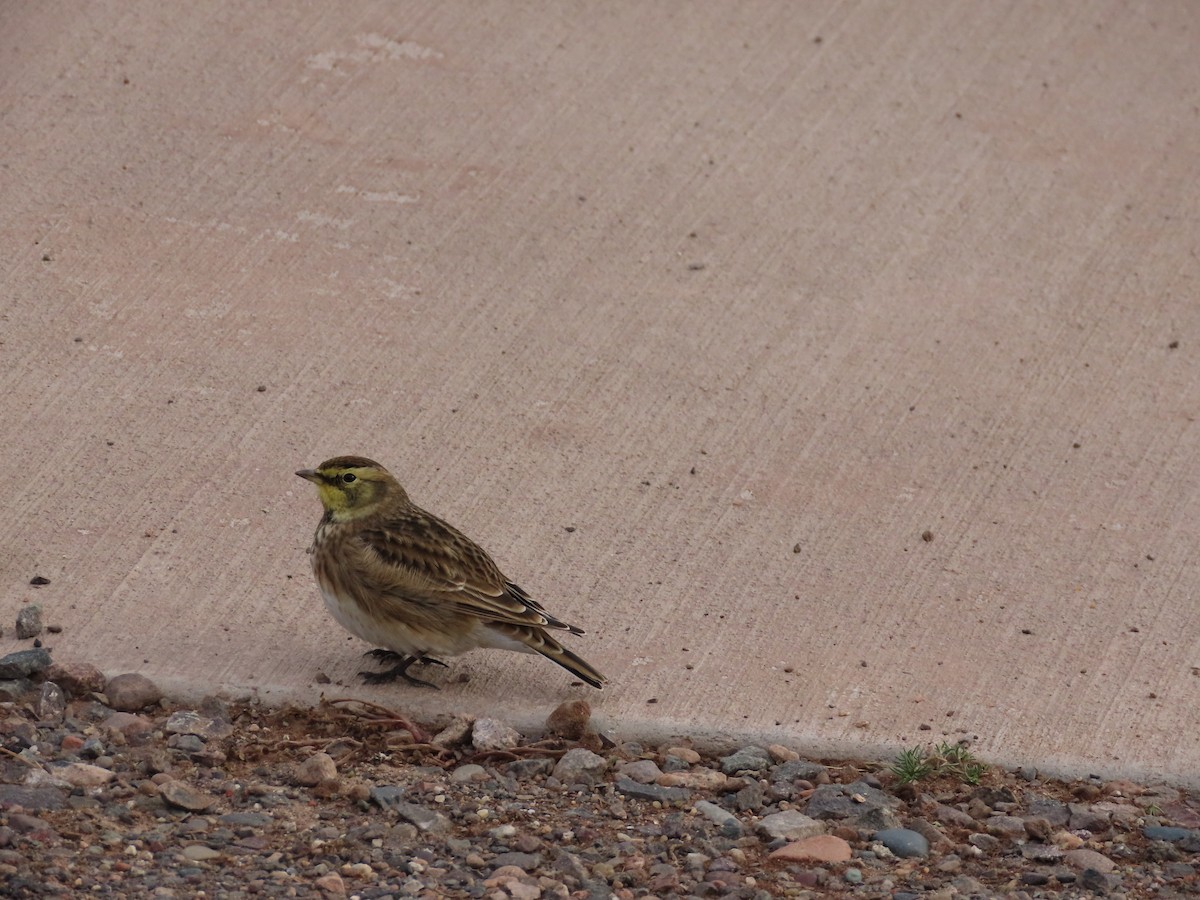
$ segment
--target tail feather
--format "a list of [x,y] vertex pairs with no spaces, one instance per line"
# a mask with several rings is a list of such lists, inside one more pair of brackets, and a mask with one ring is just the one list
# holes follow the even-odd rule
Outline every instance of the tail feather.
[[597,689],[601,689],[607,678],[588,662],[561,644],[541,628],[494,623],[488,623],[491,629],[519,642],[532,651],[541,654]]

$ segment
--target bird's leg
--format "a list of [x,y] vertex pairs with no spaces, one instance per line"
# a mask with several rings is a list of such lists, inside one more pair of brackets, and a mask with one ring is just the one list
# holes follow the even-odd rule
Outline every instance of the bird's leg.
[[401,660],[391,669],[380,672],[359,672],[365,683],[375,685],[389,683],[400,678],[415,686],[429,687],[438,690],[438,686],[430,682],[419,679],[407,673],[408,667],[417,662],[424,662],[428,659],[422,655],[403,656],[387,650],[371,653],[381,659],[390,659],[396,656]]
[[[373,657],[381,661],[394,661],[398,662],[409,658],[407,656],[385,648],[377,648],[366,652],[362,655]],[[414,656],[413,661],[425,664],[433,664],[448,668],[448,664],[438,659],[428,656],[421,656],[418,658]]]

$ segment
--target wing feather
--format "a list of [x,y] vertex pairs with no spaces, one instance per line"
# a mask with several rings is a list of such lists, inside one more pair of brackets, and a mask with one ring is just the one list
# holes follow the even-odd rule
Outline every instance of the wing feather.
[[497,623],[562,629],[579,635],[582,631],[551,616],[519,586],[508,580],[485,551],[456,529],[436,516],[414,507],[382,523],[363,528],[353,539],[361,556],[364,571],[380,592],[405,601],[441,606],[458,613]]

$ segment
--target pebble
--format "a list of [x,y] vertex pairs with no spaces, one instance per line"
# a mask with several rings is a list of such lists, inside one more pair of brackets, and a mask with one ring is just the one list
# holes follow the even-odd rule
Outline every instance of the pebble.
[[545,724],[545,728],[548,734],[560,737],[566,740],[574,741],[581,740],[587,732],[591,714],[591,708],[588,702],[583,700],[572,700],[560,704],[548,717]]
[[162,797],[168,804],[183,809],[195,812],[207,810],[214,804],[215,798],[200,791],[183,782],[172,780],[159,785],[159,791]]
[[1142,834],[1146,839],[1164,841],[1175,843],[1185,841],[1193,838],[1200,837],[1200,832],[1190,829],[1178,827],[1156,826],[1145,826],[1142,830]]
[[196,862],[202,862],[220,858],[222,855],[220,851],[211,848],[203,844],[191,844],[182,848],[180,852],[182,856],[191,861]]
[[893,828],[877,831],[874,835],[874,840],[878,841],[899,857],[912,857],[923,858],[929,855],[929,841],[919,832],[905,828]]
[[564,784],[594,784],[603,774],[607,766],[606,759],[585,748],[577,747],[569,750],[559,759],[553,770],[553,776]]
[[477,764],[465,764],[459,766],[451,772],[449,777],[451,782],[458,783],[462,783],[488,780],[488,775],[484,767]]
[[66,707],[66,696],[62,689],[51,681],[47,680],[41,684],[38,698],[35,703],[34,709],[36,717],[42,722],[58,722],[62,720]]
[[1116,868],[1116,863],[1099,852],[1086,848],[1078,848],[1065,853],[1063,860],[1068,866],[1078,871],[1090,869],[1106,874],[1113,872]]
[[123,712],[138,712],[160,702],[163,694],[156,684],[148,678],[138,673],[126,673],[115,676],[108,681],[105,693],[112,708]]
[[781,840],[796,841],[820,834],[826,831],[826,825],[796,810],[788,810],[764,816],[756,825],[756,830],[768,840]]
[[54,770],[54,774],[70,785],[78,787],[96,787],[112,781],[115,775],[112,771],[92,764],[75,762]]
[[323,752],[318,752],[311,755],[294,767],[293,778],[296,783],[305,786],[314,786],[324,782],[337,780],[338,774],[337,768],[333,758]]
[[621,764],[617,769],[618,774],[623,775],[643,784],[662,783],[657,780],[664,776],[657,763],[650,759],[639,759]]
[[852,849],[847,841],[834,835],[815,835],[786,845],[775,850],[770,855],[771,859],[787,861],[808,862],[817,862],[831,864],[849,861],[852,857]]
[[404,791],[401,787],[394,785],[373,786],[369,792],[369,799],[382,809],[386,811],[397,811],[398,805],[403,801]]
[[75,662],[62,663],[54,662],[46,670],[47,679],[59,685],[71,697],[82,697],[94,692],[104,692],[108,680],[101,671],[91,664]]
[[116,712],[106,717],[101,723],[102,728],[119,733],[128,741],[148,734],[154,730],[154,724],[151,720],[137,714],[126,712]]
[[773,768],[770,774],[771,780],[776,782],[801,780],[815,784],[828,780],[828,773],[825,765],[801,759],[785,762]]
[[164,726],[164,730],[169,734],[189,735],[199,737],[205,740],[224,738],[232,732],[232,727],[228,722],[220,721],[204,716],[194,710],[181,710],[173,713],[169,716]]
[[684,788],[663,787],[658,785],[643,785],[624,776],[618,776],[615,783],[616,789],[627,796],[639,799],[667,803],[686,802],[691,798],[691,791]]
[[443,747],[455,746],[466,742],[472,733],[472,721],[464,718],[455,718],[430,740],[433,745]]
[[314,881],[314,886],[323,893],[329,896],[340,897],[347,895],[344,882],[341,876],[335,872],[331,872],[321,876]]
[[480,751],[513,749],[521,742],[521,734],[515,729],[500,721],[493,718],[480,718],[474,722],[471,732],[471,738],[473,746]]
[[42,607],[37,604],[31,604],[20,609],[17,616],[15,633],[18,639],[29,639],[37,637],[43,632]]
[[1004,815],[991,816],[983,823],[988,833],[998,837],[1007,838],[1013,840],[1024,837],[1026,833],[1026,822],[1020,818]]
[[673,772],[667,772],[659,776],[654,783],[667,787],[682,787],[709,792],[723,790],[730,778],[721,772],[706,767],[698,766],[687,771]]
[[448,831],[451,823],[443,814],[426,808],[420,805],[400,800],[392,803],[390,807],[395,812],[403,819],[415,826],[420,832],[438,834]]
[[719,806],[706,800],[696,800],[695,810],[709,821],[714,822],[720,827],[722,838],[727,838],[731,840],[737,840],[743,833],[742,822],[723,806]]
[[958,828],[974,828],[975,821],[970,815],[959,809],[939,803],[936,805],[934,813],[936,821]]
[[61,788],[53,785],[32,785],[0,784],[0,807],[20,807],[29,811],[54,810],[66,807],[66,794]]
[[771,756],[766,749],[756,746],[748,746],[720,759],[720,768],[723,773],[728,776],[746,773],[756,775],[770,768],[772,764]]
[[1096,834],[1107,832],[1111,824],[1111,813],[1107,810],[1102,808],[1102,804],[1092,805],[1074,803],[1068,804],[1069,816],[1068,827],[1073,831],[1086,831]]
[[766,748],[772,760],[776,763],[792,762],[800,760],[800,754],[794,750],[785,746],[777,744],[771,744]]
[[670,747],[665,750],[663,755],[673,757],[680,760],[689,765],[695,765],[701,761],[701,757],[699,753],[693,749],[688,747]]

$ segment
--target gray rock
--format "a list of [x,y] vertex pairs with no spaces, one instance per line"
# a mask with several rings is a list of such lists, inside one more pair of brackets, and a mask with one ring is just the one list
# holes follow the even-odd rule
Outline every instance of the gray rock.
[[112,708],[125,712],[136,712],[159,702],[162,698],[163,694],[156,684],[148,678],[138,673],[124,673],[111,678],[106,687],[106,695]]
[[1064,853],[1064,862],[1073,869],[1080,871],[1091,869],[1106,874],[1113,872],[1116,868],[1116,863],[1099,852],[1086,848],[1078,848]]
[[1045,818],[1052,827],[1059,828],[1066,826],[1070,817],[1070,811],[1066,803],[1048,797],[1033,796],[1029,798],[1023,813],[1026,818]]
[[889,809],[899,805],[899,800],[858,780],[850,784],[826,784],[818,786],[808,800],[804,811],[811,817],[817,819],[846,819],[857,820],[870,810]]
[[747,746],[732,754],[720,759],[720,768],[723,773],[730,776],[742,773],[751,773],[756,775],[770,769],[773,763],[768,751],[762,747],[754,746]]
[[35,714],[40,722],[60,722],[63,718],[66,706],[66,696],[59,686],[50,681],[46,681],[41,686],[38,699],[35,704]]
[[979,832],[968,836],[968,843],[986,853],[992,853],[998,851],[1002,845],[1002,840],[986,833]]
[[451,823],[445,815],[416,804],[400,800],[396,800],[390,807],[403,819],[415,826],[420,832],[434,834],[443,833],[451,829]]
[[765,790],[759,782],[753,781],[734,795],[734,805],[738,811],[757,811],[763,807]]
[[518,780],[525,780],[540,775],[549,775],[553,769],[555,761],[547,758],[530,758],[516,760],[509,764],[505,769],[508,775]]
[[594,784],[603,774],[608,764],[604,758],[585,748],[577,747],[569,750],[559,759],[553,770],[553,776],[564,784]]
[[875,831],[902,827],[900,819],[892,809],[887,807],[864,804],[861,813],[851,820],[855,826],[864,829]]
[[663,758],[662,769],[663,773],[680,772],[684,772],[690,770],[691,764],[682,758],[672,755],[668,755]]
[[[953,887],[958,891],[957,896],[965,898],[972,898],[989,896],[989,889],[979,880],[967,875],[962,875],[953,879],[951,883]],[[897,895],[893,895],[893,900]]]
[[44,648],[37,648],[10,653],[0,658],[0,679],[11,679],[28,678],[49,668],[51,664],[50,652]]
[[1040,863],[1053,864],[1060,862],[1064,855],[1064,851],[1054,845],[1035,842],[1028,842],[1021,846],[1022,858]]
[[528,872],[536,870],[541,864],[541,854],[510,851],[498,854],[488,862],[495,869],[505,866],[516,866]]
[[995,836],[1014,840],[1026,837],[1026,829],[1024,820],[1016,817],[1004,815],[994,815],[983,822],[986,832]]
[[732,840],[736,840],[742,837],[744,830],[740,821],[725,809],[714,803],[702,800],[697,802],[694,808],[701,814],[718,825],[722,837]]
[[28,811],[57,810],[66,807],[67,794],[58,787],[48,785],[36,786],[29,786],[9,784],[0,784],[0,807],[6,808],[19,806]]
[[486,770],[481,766],[477,764],[465,764],[459,766],[450,773],[449,780],[454,783],[465,783],[486,780],[488,776]]
[[272,822],[271,817],[263,813],[242,811],[224,814],[217,819],[221,824],[231,828],[242,827],[263,828]]
[[792,781],[800,779],[815,783],[826,770],[825,765],[800,759],[786,762],[772,768],[768,777],[773,781]]
[[924,818],[916,817],[909,821],[907,827],[922,834],[929,842],[930,847],[943,852],[947,852],[953,848],[954,842],[949,838],[933,824]]
[[31,604],[22,608],[18,613],[16,621],[16,638],[21,639],[28,639],[36,637],[43,632],[42,611],[41,605]]
[[431,739],[431,743],[437,746],[450,746],[465,743],[472,730],[472,724],[469,719],[461,718],[455,718],[450,723]]
[[159,788],[160,795],[170,805],[195,812],[201,812],[211,807],[215,802],[215,798],[198,790],[183,782],[173,780],[162,783]]
[[878,831],[874,834],[874,840],[880,842],[898,857],[912,857],[923,858],[929,855],[929,841],[919,832],[905,828],[891,828]]
[[686,788],[672,787],[665,787],[657,785],[642,785],[625,776],[619,776],[615,782],[616,789],[627,796],[639,799],[669,803],[689,801],[692,792]]
[[763,817],[755,826],[757,832],[768,840],[798,841],[808,837],[825,833],[826,828],[824,824],[796,810],[788,810]]
[[501,721],[491,718],[480,718],[475,721],[472,727],[472,744],[479,751],[511,749],[519,744],[521,739],[521,734],[517,731]]
[[174,735],[168,739],[167,746],[172,749],[176,749],[181,751],[190,755],[202,752],[205,748],[205,743],[201,738],[195,735]]
[[1099,895],[1107,894],[1120,886],[1121,880],[1117,875],[1100,871],[1096,869],[1088,868],[1080,873],[1077,883],[1080,888]]
[[1176,843],[1185,841],[1197,835],[1196,831],[1186,828],[1166,826],[1147,826],[1142,829],[1142,834],[1146,839]]
[[625,763],[618,767],[618,773],[626,776],[639,783],[646,784],[654,783],[663,773],[657,764],[652,759],[640,759]]
[[206,717],[195,711],[187,710],[181,710],[171,714],[164,726],[164,730],[169,734],[180,734],[193,735],[206,740],[225,737],[232,733],[232,726],[227,722]]
[[18,702],[28,695],[33,688],[32,682],[26,678],[16,678],[14,679],[0,679],[0,702],[11,703]]
[[397,804],[401,803],[404,795],[404,789],[394,785],[372,786],[369,795],[371,801],[386,811],[396,811]]
[[221,857],[222,853],[218,850],[209,847],[203,844],[190,844],[180,849],[180,854],[186,859],[193,862],[198,862],[209,861]]
[[1087,831],[1093,834],[1107,832],[1111,826],[1111,813],[1106,810],[1099,810],[1085,804],[1073,804],[1067,804],[1070,815],[1068,827],[1073,831]]

